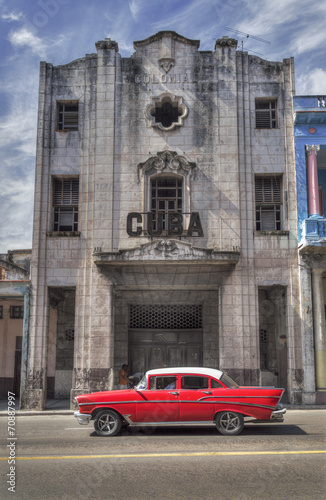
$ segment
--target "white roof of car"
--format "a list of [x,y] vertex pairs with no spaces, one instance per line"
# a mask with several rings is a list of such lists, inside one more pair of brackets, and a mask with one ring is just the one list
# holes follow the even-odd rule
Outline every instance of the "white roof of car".
[[194,374],[211,376],[217,379],[220,379],[223,373],[222,371],[215,369],[211,368],[197,367],[173,367],[171,368],[167,368],[155,369],[147,371],[146,374],[147,376],[152,375],[176,374]]

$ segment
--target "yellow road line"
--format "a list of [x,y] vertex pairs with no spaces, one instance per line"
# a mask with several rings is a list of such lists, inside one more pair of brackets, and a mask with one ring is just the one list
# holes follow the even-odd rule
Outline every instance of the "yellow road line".
[[[15,457],[15,460],[60,460],[83,459],[106,458],[110,459],[115,458],[149,458],[180,457],[194,457],[217,456],[245,456],[278,455],[296,455],[319,454],[326,454],[326,450],[307,450],[305,451],[273,451],[237,452],[206,452],[172,453],[154,453],[132,454],[121,454],[99,455],[84,455],[50,456],[28,457]],[[8,457],[1,457],[0,460],[8,460]]]

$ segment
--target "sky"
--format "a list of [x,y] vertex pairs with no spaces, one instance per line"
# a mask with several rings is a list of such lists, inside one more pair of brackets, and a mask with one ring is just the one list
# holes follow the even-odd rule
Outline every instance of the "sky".
[[32,235],[39,71],[40,61],[61,65],[95,52],[95,43],[108,37],[117,42],[122,57],[130,57],[134,52],[133,41],[141,40],[162,30],[172,30],[187,38],[200,40],[200,50],[214,50],[215,40],[225,35],[235,38],[251,53],[272,61],[278,61],[293,56],[295,61],[296,95],[326,95],[326,1],[312,3],[308,0],[36,0],[0,0],[0,35],[1,39],[0,68],[0,254],[12,250],[32,248]]

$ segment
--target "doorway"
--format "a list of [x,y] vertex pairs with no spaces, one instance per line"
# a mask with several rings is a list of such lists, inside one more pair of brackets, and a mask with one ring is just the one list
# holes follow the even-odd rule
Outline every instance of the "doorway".
[[133,374],[138,372],[143,373],[151,369],[166,367],[193,366],[202,366],[203,362],[203,336],[202,331],[194,330],[181,331],[165,330],[154,331],[146,330],[129,330],[129,361],[130,373]]

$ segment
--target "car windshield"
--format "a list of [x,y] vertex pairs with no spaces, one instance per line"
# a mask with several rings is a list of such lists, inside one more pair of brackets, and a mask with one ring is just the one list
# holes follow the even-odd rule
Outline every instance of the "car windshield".
[[222,383],[228,387],[229,388],[233,388],[238,387],[238,384],[232,380],[229,376],[224,373],[223,373],[220,379]]
[[147,388],[147,380],[146,373],[135,387],[136,390],[146,390]]

